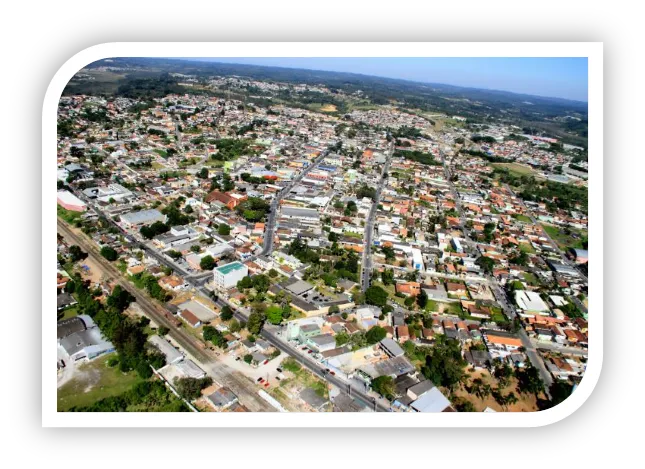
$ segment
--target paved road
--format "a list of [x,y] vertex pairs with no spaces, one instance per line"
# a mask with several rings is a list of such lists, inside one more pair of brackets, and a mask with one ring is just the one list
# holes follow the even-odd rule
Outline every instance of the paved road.
[[365,228],[364,235],[364,247],[362,259],[361,286],[362,291],[365,292],[369,287],[372,271],[372,259],[371,250],[373,243],[372,239],[374,231],[374,223],[376,214],[380,200],[382,190],[387,180],[386,176],[388,172],[394,148],[393,142],[390,142],[390,146],[376,192],[376,196],[371,208]]
[[145,296],[139,289],[124,279],[120,271],[101,256],[96,246],[83,236],[77,235],[62,221],[58,219],[58,231],[65,237],[81,247],[113,280],[132,294],[144,313],[158,325],[167,327],[172,338],[212,376],[221,384],[228,386],[240,399],[243,404],[253,411],[275,411],[272,407],[257,395],[257,391],[249,380],[242,376],[224,369],[220,363],[214,362],[213,358],[202,346],[198,339],[181,328],[176,327],[177,319],[166,309]]
[[588,356],[588,350],[580,348],[561,346],[551,342],[543,342],[533,341],[533,342],[538,350],[544,350],[548,351],[559,352],[563,354],[567,354],[581,356]]
[[301,172],[286,186],[279,192],[275,196],[271,204],[270,211],[267,220],[262,250],[261,255],[265,256],[270,254],[273,249],[274,237],[274,233],[276,226],[276,220],[277,212],[281,200],[285,196],[299,183],[308,172],[319,164],[328,154],[328,150],[324,150],[314,161]]

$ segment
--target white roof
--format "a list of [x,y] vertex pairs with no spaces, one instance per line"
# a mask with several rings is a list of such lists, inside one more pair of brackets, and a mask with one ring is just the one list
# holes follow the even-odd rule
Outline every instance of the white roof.
[[449,401],[436,386],[429,391],[424,394],[418,399],[411,404],[412,408],[419,412],[441,412],[451,405]]
[[59,191],[57,194],[57,199],[66,204],[82,206],[86,206],[86,204],[72,193],[68,191]]
[[515,299],[518,305],[522,310],[533,311],[547,311],[550,309],[548,307],[540,297],[537,293],[529,291],[520,290],[515,292]]

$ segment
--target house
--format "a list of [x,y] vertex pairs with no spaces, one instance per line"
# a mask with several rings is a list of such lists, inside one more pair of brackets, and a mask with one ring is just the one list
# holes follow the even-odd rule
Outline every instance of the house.
[[410,296],[416,296],[420,294],[420,284],[415,282],[398,282],[395,287],[397,293],[401,293]]
[[406,341],[410,339],[409,329],[408,326],[407,326],[401,325],[403,326],[397,326],[397,336],[400,343],[404,343]]
[[199,318],[189,311],[189,310],[185,309],[180,312],[180,317],[194,328],[198,327],[202,324]]
[[127,228],[138,228],[142,226],[154,223],[158,221],[165,223],[167,217],[157,210],[155,209],[149,209],[151,210],[135,211],[129,212],[120,216],[120,222]]
[[248,267],[240,262],[236,261],[220,266],[213,268],[214,283],[216,287],[221,290],[226,290],[237,285],[237,282],[248,275]]
[[221,411],[229,408],[238,402],[238,398],[231,390],[226,387],[222,387],[217,390],[211,394],[206,397],[206,401],[217,411]]
[[470,349],[472,350],[464,352],[464,357],[468,363],[477,368],[485,368],[489,367],[492,361],[492,358],[489,352],[485,351]]
[[465,285],[460,283],[447,282],[446,287],[447,293],[452,296],[465,299],[468,299],[467,289]]
[[230,193],[225,193],[215,190],[208,194],[204,199],[205,203],[219,202],[231,210],[235,209],[235,208],[249,197],[245,195]]
[[57,196],[57,202],[60,206],[69,211],[82,212],[87,211],[87,205],[81,200],[69,191],[64,190],[62,191],[58,191]]
[[184,279],[176,275],[166,276],[161,278],[158,282],[161,287],[165,290],[174,291],[176,292],[182,290],[188,286]]
[[536,314],[549,316],[549,308],[541,298],[539,294],[535,292],[522,290],[517,290],[515,293],[515,300],[517,305],[522,311],[524,316],[532,316]]

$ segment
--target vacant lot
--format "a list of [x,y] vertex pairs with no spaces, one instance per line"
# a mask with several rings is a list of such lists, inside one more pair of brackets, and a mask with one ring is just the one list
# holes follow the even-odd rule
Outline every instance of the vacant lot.
[[335,105],[329,104],[324,104],[320,109],[320,111],[325,112],[335,112],[337,111],[337,107]]
[[[469,401],[474,405],[476,411],[480,412],[489,407],[499,412],[507,411],[508,412],[533,412],[538,410],[536,396],[528,394],[521,394],[516,390],[517,382],[516,378],[512,378],[507,386],[503,390],[503,394],[507,394],[512,391],[518,399],[517,403],[509,406],[505,409],[497,403],[492,395],[477,397],[476,395],[468,393],[466,389],[461,388],[457,390],[451,395],[451,401],[456,397]],[[493,388],[497,388],[497,380],[488,373],[490,372],[478,370],[470,374],[471,380],[478,378]]]
[[587,232],[573,229],[569,229],[568,233],[563,229],[552,225],[542,224],[542,226],[547,233],[558,245],[562,249],[572,248],[583,249],[583,238],[587,238]]
[[135,372],[123,373],[118,370],[118,366],[114,367],[107,367],[107,360],[117,355],[109,354],[86,364],[79,365],[75,371],[75,375],[73,379],[58,389],[57,411],[66,411],[75,406],[86,406],[106,397],[113,396],[123,393],[142,380]]

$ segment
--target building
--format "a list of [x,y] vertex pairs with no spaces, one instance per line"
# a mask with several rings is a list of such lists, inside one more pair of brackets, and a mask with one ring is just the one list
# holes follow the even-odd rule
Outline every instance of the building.
[[149,341],[165,356],[167,364],[174,364],[179,362],[183,360],[184,356],[164,338],[157,335],[150,335]]
[[57,203],[66,210],[79,212],[83,212],[87,210],[87,205],[81,200],[69,191],[64,190],[57,193]]
[[216,391],[206,397],[207,402],[216,410],[219,411],[224,410],[230,407],[234,404],[238,402],[237,396],[229,389],[225,387],[221,387]]
[[429,412],[441,412],[452,411],[451,404],[449,400],[445,397],[437,387],[433,387],[422,395],[410,405],[415,411],[428,413]]
[[122,223],[128,228],[136,228],[160,221],[165,223],[167,217],[157,210],[154,209],[126,213],[120,216],[121,223]]
[[215,287],[221,290],[225,290],[235,286],[239,280],[248,275],[248,267],[240,262],[236,261],[231,263],[220,266],[213,269],[214,281]]
[[77,318],[70,318],[76,321],[61,321],[58,326],[58,343],[63,348],[70,358],[70,360],[75,362],[81,360],[90,361],[102,355],[113,352],[115,348],[113,344],[105,339],[98,327],[96,327],[90,318],[86,316],[82,316]]
[[534,314],[549,315],[549,308],[541,298],[539,294],[535,292],[522,290],[515,291],[515,300],[519,308],[526,314]]

